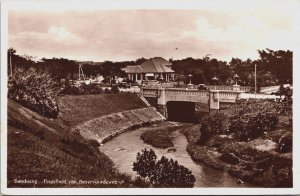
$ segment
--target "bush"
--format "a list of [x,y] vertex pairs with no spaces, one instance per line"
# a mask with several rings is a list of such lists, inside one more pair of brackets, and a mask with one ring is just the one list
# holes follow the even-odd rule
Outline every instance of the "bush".
[[142,177],[152,184],[155,187],[193,187],[195,181],[195,177],[189,169],[183,166],[178,164],[178,162],[171,159],[170,160],[163,156],[160,160],[156,161],[157,157],[154,151],[151,148],[150,150],[144,149],[142,152],[137,154],[137,160],[133,164],[133,171],[135,171]]
[[139,151],[137,154],[137,158],[136,162],[133,163],[133,171],[136,171],[138,175],[139,175],[143,178],[149,178],[153,175],[156,165],[156,161],[157,157],[154,151],[151,149],[148,151],[147,149],[143,149],[141,154]]
[[168,131],[164,130],[160,130],[156,131],[147,131],[140,135],[141,138],[144,142],[153,146],[154,147],[160,148],[164,148],[173,147],[174,145],[172,142],[172,141],[168,135]]
[[278,122],[279,118],[279,113],[275,106],[274,108],[271,102],[261,102],[251,103],[252,102],[241,104],[240,109],[236,109],[230,119],[229,131],[237,134],[240,139],[245,141],[247,140],[254,139],[262,135],[266,132],[274,130]]
[[212,135],[221,133],[225,132],[225,123],[224,118],[225,120],[225,115],[222,113],[218,112],[202,119],[200,125],[201,125],[200,130],[201,135],[200,136],[198,143],[202,145],[206,143],[210,138]]
[[134,181],[134,185],[135,185],[140,188],[149,188],[150,187],[150,183],[146,181],[142,178],[139,176],[135,178]]
[[55,97],[56,97],[58,89],[55,82],[54,82],[49,73],[38,70],[32,67],[28,69],[20,68],[15,68],[13,77],[10,77],[8,81],[8,98],[12,99],[24,106],[46,117],[55,118],[59,115],[59,110],[58,103]]
[[111,93],[114,93],[115,94],[120,92],[119,88],[117,86],[113,86],[111,89]]
[[100,148],[100,145],[98,141],[94,139],[89,139],[88,141],[90,145],[97,149],[99,146]]
[[[103,92],[107,93],[111,93],[111,91],[108,89],[106,87],[104,92],[101,86],[102,85],[91,83],[92,84],[87,84],[83,83],[78,86],[64,85],[61,91],[60,90],[60,94],[77,95],[97,94],[102,94]],[[114,89],[112,92],[115,93],[119,93],[119,89]]]
[[107,88],[105,88],[104,91],[104,93],[110,94],[111,92],[111,90]]

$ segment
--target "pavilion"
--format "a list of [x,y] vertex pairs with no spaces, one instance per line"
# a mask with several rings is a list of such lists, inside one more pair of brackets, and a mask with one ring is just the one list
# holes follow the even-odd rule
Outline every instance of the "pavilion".
[[168,61],[161,57],[153,57],[155,58],[151,58],[140,65],[130,65],[126,67],[123,69],[128,76],[129,79],[133,81],[138,82],[140,85],[143,81],[156,80],[160,80],[169,81],[174,80],[174,71],[170,68],[172,64]]

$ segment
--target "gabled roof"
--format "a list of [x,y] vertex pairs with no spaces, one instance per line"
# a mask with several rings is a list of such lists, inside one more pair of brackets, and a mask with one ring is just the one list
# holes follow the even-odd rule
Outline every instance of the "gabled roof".
[[146,61],[140,65],[134,66],[128,66],[123,70],[127,73],[174,73],[174,72],[169,66],[173,65],[168,61],[164,59],[161,57],[155,57]]

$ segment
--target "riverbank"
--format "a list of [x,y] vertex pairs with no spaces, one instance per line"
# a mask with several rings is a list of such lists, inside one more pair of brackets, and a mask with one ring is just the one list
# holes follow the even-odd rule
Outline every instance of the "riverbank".
[[[186,149],[188,142],[185,136],[181,133],[181,129],[190,128],[193,124],[166,121],[161,123],[153,124],[147,127],[142,127],[131,131],[125,132],[113,138],[103,145],[98,148],[107,155],[115,164],[117,169],[121,172],[129,175],[133,178],[138,176],[132,169],[132,164],[135,162],[137,153],[145,148],[154,150],[158,158],[164,156],[170,159],[176,160],[179,164],[183,165],[192,171],[192,174],[196,176],[196,181],[194,187],[259,187],[259,185],[255,186],[250,183],[239,184],[236,182],[236,178],[223,171],[214,169],[203,164],[192,160]],[[170,148],[157,148],[145,143],[140,137],[144,133],[148,131],[156,132],[158,130],[169,130],[169,136],[174,146]]]
[[147,126],[164,121],[166,119],[153,107],[145,107],[145,108],[129,110],[99,117],[85,122],[73,128],[72,132],[76,133],[82,136],[87,139],[91,139],[96,140],[100,144],[106,142],[115,136],[130,130],[133,130],[140,127]]
[[187,150],[189,154],[194,161],[202,163],[210,167],[227,172],[236,177],[238,183],[250,182],[258,185],[262,185],[265,187],[292,187],[292,153],[280,153],[275,150],[278,145],[278,135],[282,135],[282,130],[275,130],[260,138],[246,142],[241,142],[235,139],[233,135],[228,135],[222,134],[212,136],[208,142],[204,145],[199,145],[197,142],[201,134],[199,130],[199,124],[192,127],[182,130],[183,134],[188,138]]

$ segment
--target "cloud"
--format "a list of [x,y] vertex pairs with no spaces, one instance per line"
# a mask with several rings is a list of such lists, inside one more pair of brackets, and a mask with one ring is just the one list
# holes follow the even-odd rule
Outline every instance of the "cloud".
[[293,33],[292,14],[271,8],[268,10],[259,8],[246,10],[226,10],[218,9],[218,11],[201,9],[195,10],[110,10],[45,12],[31,11],[10,11],[9,16],[9,45],[19,52],[41,57],[63,57],[76,59],[101,61],[106,60],[132,60],[143,57],[161,56],[168,59],[172,57],[175,59],[188,57],[201,58],[207,54],[212,54],[212,58],[218,58],[229,61],[231,57],[250,58],[258,58],[257,49],[263,49],[268,47],[272,49],[291,49],[293,43],[291,37],[296,36]]

